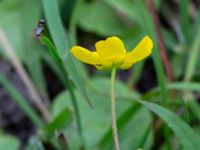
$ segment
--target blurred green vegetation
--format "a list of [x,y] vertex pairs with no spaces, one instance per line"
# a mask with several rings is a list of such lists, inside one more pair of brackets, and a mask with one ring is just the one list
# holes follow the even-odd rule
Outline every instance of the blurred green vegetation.
[[[33,1],[19,0],[0,0],[0,50],[1,60],[12,64],[19,76],[21,71],[16,65],[16,61],[8,53],[4,38],[13,49],[17,59],[32,82],[34,89],[27,92],[31,97],[35,88],[44,109],[43,111],[34,99],[30,103],[23,94],[19,92],[19,88],[11,82],[4,72],[0,70],[0,83],[20,109],[31,121],[35,130],[24,143],[14,134],[9,132],[9,128],[0,127],[0,149],[15,150],[21,149],[30,150],[58,149],[81,150],[110,150],[114,148],[111,125],[111,117],[109,89],[110,85],[110,70],[99,71],[74,59],[69,51],[72,46],[78,44],[93,50],[95,42],[106,37],[116,35],[123,39],[127,50],[131,51],[145,35],[149,35],[154,41],[154,47],[152,57],[137,64],[131,69],[123,71],[118,70],[115,90],[117,102],[117,119],[119,134],[119,138],[122,150],[136,150],[140,148],[144,150],[200,150],[200,109],[199,105],[200,95],[200,60],[200,4],[198,0],[122,0],[37,0]],[[45,21],[43,36],[39,39],[34,36],[34,31],[42,17]],[[22,82],[27,86],[25,78],[21,77]],[[52,78],[48,78],[49,72],[53,72]],[[55,86],[53,93],[49,88]],[[0,116],[2,106],[0,102]],[[62,88],[57,89],[57,85]]]

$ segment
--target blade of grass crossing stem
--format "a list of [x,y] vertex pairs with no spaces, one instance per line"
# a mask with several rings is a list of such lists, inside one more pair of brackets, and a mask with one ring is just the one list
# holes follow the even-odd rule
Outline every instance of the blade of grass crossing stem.
[[30,119],[36,126],[41,127],[43,126],[43,122],[42,121],[37,114],[33,109],[22,96],[5,77],[1,74],[0,75],[0,84],[3,85],[3,86],[10,95],[12,98],[17,104],[21,109]]
[[[70,47],[69,42],[69,40],[65,33],[61,20],[58,7],[58,1],[56,0],[42,0],[43,4],[44,11],[47,22],[53,42],[54,42],[59,54],[59,56],[62,60],[69,74],[69,78],[73,81],[80,92],[85,98],[90,106],[91,106],[91,104],[88,95],[84,86],[84,77],[86,77],[86,76],[85,72],[83,75],[79,73],[80,66],[77,61],[74,61],[74,60],[70,54],[69,51]],[[83,68],[82,71],[81,73],[83,73]]]
[[[152,56],[154,64],[156,71],[157,76],[161,92],[161,102],[163,106],[167,107],[168,103],[167,100],[167,92],[166,83],[166,79],[162,65],[162,63],[159,55],[158,45],[156,41],[155,30],[153,24],[152,19],[147,10],[148,10],[145,6],[144,1],[138,0],[134,0],[136,6],[137,4],[138,11],[135,12],[138,12],[138,16],[140,16],[140,23],[144,30],[144,32],[148,33],[153,39],[154,43],[154,47]],[[164,129],[164,134],[166,141],[168,150],[169,150],[173,149],[171,148],[170,137],[170,133],[169,129],[165,124]]]
[[181,0],[180,3],[179,7],[180,6],[181,22],[182,30],[184,34],[185,38],[186,44],[189,44],[191,40],[190,33],[189,35],[190,31],[190,24],[189,11],[189,7],[188,9],[189,5],[189,0]]
[[187,125],[184,121],[180,119],[180,117],[164,108],[156,104],[139,100],[141,101],[137,101],[140,103],[144,106],[146,107],[153,112],[158,116],[162,118],[167,124],[169,128],[171,128],[180,141],[181,143],[184,147],[184,149],[191,150],[195,150],[200,149],[200,139],[198,134],[192,130],[192,128]]
[[69,91],[72,101],[73,106],[75,111],[77,122],[79,132],[83,142],[84,144],[84,138],[83,138],[81,122],[80,113],[78,107],[77,101],[73,88],[72,84],[69,78],[68,77],[68,73],[60,57],[59,56],[59,55],[56,49],[50,40],[46,37],[42,37],[41,40],[42,43],[48,46],[50,53],[53,58],[55,62],[58,66],[61,72],[64,77],[64,86],[68,88],[69,90]]
[[200,28],[199,26],[198,30],[196,38],[195,38],[191,48],[191,52],[189,52],[189,56],[187,66],[186,64],[185,80],[186,81],[192,80],[191,79],[195,72],[195,67],[197,64],[199,57],[198,59],[199,54],[200,42]]

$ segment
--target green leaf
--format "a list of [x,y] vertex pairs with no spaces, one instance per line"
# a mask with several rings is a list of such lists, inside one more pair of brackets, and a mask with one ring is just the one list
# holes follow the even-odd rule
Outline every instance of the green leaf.
[[[118,132],[120,132],[127,123],[132,116],[136,114],[136,113],[139,109],[140,108],[139,105],[135,105],[135,104],[125,111],[124,114],[121,115],[117,120],[117,124]],[[111,128],[104,134],[106,135],[102,136],[102,138],[99,143],[98,146],[102,147],[101,148],[111,141],[112,141],[112,135],[113,137],[112,128]]]
[[71,111],[67,108],[65,108],[62,112],[61,111],[59,115],[58,113],[58,117],[57,115],[50,123],[49,122],[45,128],[47,129],[49,133],[53,133],[55,130],[59,130],[58,131],[63,129],[67,127],[72,120],[72,115]]
[[179,139],[181,143],[184,147],[186,149],[191,150],[195,150],[200,149],[200,137],[182,120],[177,115],[162,107],[156,104],[154,104],[149,102],[141,101],[137,101],[146,107],[161,118],[167,123],[168,127],[172,129],[175,134]]
[[117,12],[110,6],[103,1],[95,1],[90,3],[86,2],[82,4],[82,8],[80,12],[79,19],[79,23],[80,27],[87,31],[93,32],[98,34],[104,36],[116,35],[123,34],[129,29],[128,25],[124,23],[124,21],[117,16]]
[[[147,118],[150,117],[146,111],[141,107],[137,104],[133,104],[133,106],[129,107],[119,118],[117,121],[119,135],[121,138],[120,144],[122,149],[130,149],[130,147],[133,149],[141,148],[141,144],[144,149],[149,149],[151,146],[153,133],[152,135],[152,128],[150,128],[150,123],[152,122]],[[98,147],[100,149],[112,149],[113,145],[113,137],[112,128],[110,127],[111,128],[107,131],[99,142]],[[149,123],[148,121],[145,123],[139,119],[141,119],[145,120],[145,118],[150,121]],[[147,128],[150,132],[149,136],[146,136],[146,132]],[[134,134],[130,134],[130,130],[133,129]],[[122,138],[125,137],[125,138],[123,141]],[[136,122],[140,122],[139,124]],[[145,139],[144,137],[145,135]],[[134,144],[133,142],[134,140]]]
[[5,135],[4,137],[4,135],[0,135],[0,149],[3,150],[19,150],[20,146],[20,144],[19,140],[15,138],[12,136]]
[[138,11],[134,8],[137,6],[133,5],[132,1],[119,0],[115,1],[117,0],[105,0],[103,1],[109,4],[109,5],[116,9],[120,11],[124,14],[129,18],[133,20],[133,21],[137,23],[139,22],[139,17],[138,19],[137,12],[135,11]]
[[[85,86],[90,86],[88,90],[89,95],[92,100],[94,108],[92,110],[88,108],[86,104],[82,101],[83,97],[77,92],[76,93],[77,99],[79,99],[78,103],[80,110],[81,120],[83,128],[83,134],[85,138],[85,144],[88,149],[96,149],[102,139],[108,134],[109,136],[101,146],[104,150],[108,150],[112,149],[113,145],[113,139],[110,135],[111,123],[111,119],[110,96],[104,93],[109,87],[109,83],[107,78],[94,78]],[[124,101],[121,97],[121,100],[117,100],[116,105],[117,109],[117,117],[119,118],[120,136],[120,142],[123,149],[131,150],[136,149],[140,142],[146,130],[150,126],[152,119],[150,113],[144,108],[134,110],[136,107],[134,101],[128,101],[130,102]],[[63,92],[56,98],[53,107],[52,112],[54,116],[58,115],[63,109],[67,107],[71,110],[73,110],[72,104],[70,102],[70,97],[68,92]],[[69,145],[70,149],[77,150],[81,147],[80,140],[76,134],[74,127],[72,122],[72,126],[68,127],[64,132],[68,138]],[[116,81],[116,94],[125,95],[134,95],[130,90],[121,83]],[[152,133],[145,144],[146,150],[150,149],[152,142]],[[102,90],[99,92],[96,91],[96,87]],[[133,134],[129,132],[134,129]],[[97,85],[95,87],[90,85]],[[131,141],[135,141],[134,143]]]
[[[3,30],[14,48],[15,51],[20,59],[23,60],[27,57],[25,52],[28,50],[25,47],[26,43],[25,41],[32,39],[32,38],[31,34],[34,29],[37,22],[38,18],[39,17],[41,8],[39,4],[39,0],[32,1],[28,3],[29,5],[27,6],[25,1],[21,0],[22,1],[9,0],[5,0],[7,1],[1,1],[0,4],[0,16],[1,20],[0,22],[0,26]],[[29,30],[27,39],[24,38],[23,35],[27,30],[28,28]],[[29,7],[28,11],[24,12],[24,11],[26,7]],[[34,13],[30,13],[33,11],[34,9]],[[0,50],[2,50],[1,47]]]

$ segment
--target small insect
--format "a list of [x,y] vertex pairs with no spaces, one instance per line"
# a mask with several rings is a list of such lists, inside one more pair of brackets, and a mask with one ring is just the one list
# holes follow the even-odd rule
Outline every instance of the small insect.
[[38,25],[36,29],[35,30],[35,35],[37,38],[41,37],[41,35],[44,29],[45,21],[42,19],[40,19],[38,23]]

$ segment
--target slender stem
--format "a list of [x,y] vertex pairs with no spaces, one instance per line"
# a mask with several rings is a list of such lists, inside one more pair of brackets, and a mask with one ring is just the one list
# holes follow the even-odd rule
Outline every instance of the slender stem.
[[120,150],[120,147],[118,137],[117,126],[116,119],[115,104],[115,97],[114,88],[114,84],[116,72],[116,68],[114,67],[112,68],[111,77],[111,101],[112,105],[111,103],[112,117],[112,124],[113,136],[116,149],[116,150]]

